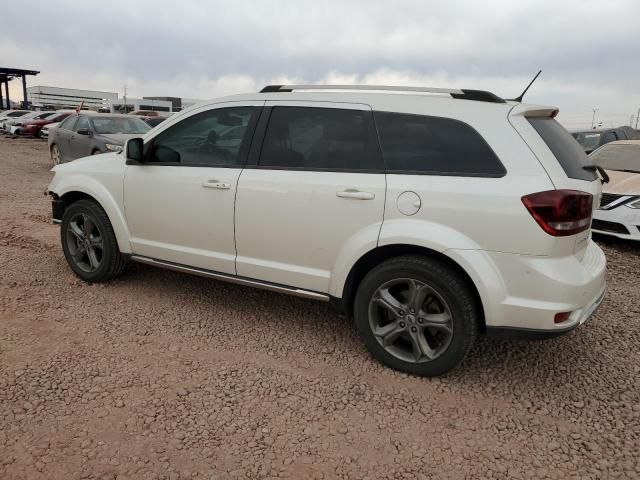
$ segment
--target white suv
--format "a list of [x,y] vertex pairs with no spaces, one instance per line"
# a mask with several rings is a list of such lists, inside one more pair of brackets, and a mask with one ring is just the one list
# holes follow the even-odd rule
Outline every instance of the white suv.
[[335,301],[354,321],[372,356],[396,370],[427,376],[440,375],[463,360],[478,333],[546,336],[566,332],[587,320],[603,299],[605,288],[605,256],[590,238],[591,216],[600,196],[601,181],[577,142],[554,119],[557,109],[508,101],[484,91],[355,86],[268,86],[259,93],[227,97],[200,104],[168,119],[141,139],[128,140],[124,153],[109,153],[57,166],[49,191],[53,199],[53,220],[61,225],[62,246],[69,265],[80,278],[90,282],[106,281],[122,272],[128,260],[323,301]]

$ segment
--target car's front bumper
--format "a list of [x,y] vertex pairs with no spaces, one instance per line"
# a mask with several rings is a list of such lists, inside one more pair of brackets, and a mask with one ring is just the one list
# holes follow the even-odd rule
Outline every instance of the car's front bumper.
[[595,211],[592,227],[592,231],[595,233],[612,236],[624,239],[640,241],[640,209],[631,208],[625,205],[622,205],[615,208],[604,210],[599,209]]

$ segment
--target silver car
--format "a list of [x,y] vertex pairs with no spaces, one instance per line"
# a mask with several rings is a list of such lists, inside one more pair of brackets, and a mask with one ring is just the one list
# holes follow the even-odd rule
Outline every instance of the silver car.
[[64,163],[86,156],[109,152],[119,152],[127,139],[141,136],[151,129],[143,120],[135,116],[116,114],[103,114],[91,112],[82,112],[68,116],[57,128],[49,131],[48,143],[51,159],[54,164]]

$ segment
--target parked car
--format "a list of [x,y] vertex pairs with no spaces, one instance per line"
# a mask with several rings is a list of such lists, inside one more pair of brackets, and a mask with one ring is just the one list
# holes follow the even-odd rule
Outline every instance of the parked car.
[[30,113],[30,110],[5,110],[0,113],[0,129],[4,129],[4,122]]
[[57,111],[55,115],[43,119],[35,120],[31,120],[23,124],[21,129],[21,133],[26,136],[30,136],[36,138],[41,138],[41,131],[44,126],[54,123],[57,123],[62,121],[76,111]]
[[45,119],[52,116],[56,114],[56,112],[49,112],[35,111],[13,119],[9,119],[5,120],[4,125],[4,130],[8,133],[18,135],[22,133],[22,126],[27,122],[34,120],[40,120]]
[[128,114],[132,115],[148,117],[156,117],[160,116],[159,112],[155,111],[147,110],[136,110],[138,111],[133,111]]
[[618,140],[625,140],[629,139],[627,132],[622,128],[616,128],[614,129],[595,129],[575,132],[571,133],[574,137],[583,148],[588,155],[599,147],[607,143]]
[[51,158],[54,164],[68,162],[77,158],[111,151],[120,152],[124,143],[127,139],[145,134],[151,127],[138,117],[120,114],[105,114],[90,112],[83,112],[69,116],[54,130],[49,132],[48,143]]
[[603,188],[599,209],[595,211],[592,226],[593,231],[602,234],[633,240],[640,240],[640,140],[613,141],[598,148],[589,157],[591,162],[605,168],[610,180]]
[[51,131],[56,128],[60,125],[60,122],[54,122],[56,123],[51,123],[46,125],[41,128],[39,135],[39,137],[44,139],[48,139],[49,133]]
[[601,180],[576,140],[554,119],[557,109],[508,101],[483,91],[376,87],[269,86],[260,93],[227,97],[181,112],[144,135],[127,141],[126,154],[115,152],[57,166],[50,187],[54,222],[61,224],[62,249],[72,271],[86,282],[103,282],[121,274],[128,260],[335,304],[353,318],[370,353],[387,366],[416,375],[434,376],[452,369],[464,358],[479,332],[496,335],[551,336],[567,332],[588,320],[603,299],[605,290],[605,257],[590,235],[594,198],[600,197]]
[[166,118],[161,116],[141,116],[140,118],[146,122],[149,126],[153,128],[161,123],[166,120]]

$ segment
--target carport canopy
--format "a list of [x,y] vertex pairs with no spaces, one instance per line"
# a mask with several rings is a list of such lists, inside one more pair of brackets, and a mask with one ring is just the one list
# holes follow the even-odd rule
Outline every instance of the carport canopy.
[[[26,75],[32,75],[34,76],[40,73],[39,71],[22,69],[0,67],[0,110],[4,108],[5,104],[4,100],[6,97],[6,108],[9,109],[11,108],[8,86],[8,82],[16,78],[22,78],[23,96],[23,108],[28,108],[28,102],[26,86]],[[4,99],[2,94],[2,86],[4,84]]]

